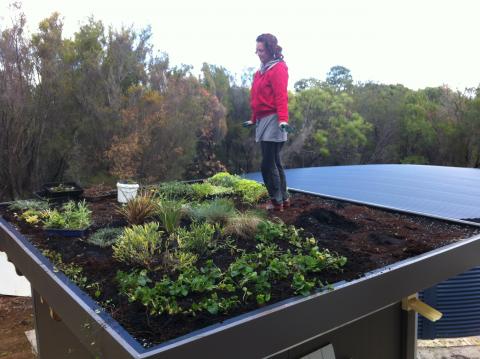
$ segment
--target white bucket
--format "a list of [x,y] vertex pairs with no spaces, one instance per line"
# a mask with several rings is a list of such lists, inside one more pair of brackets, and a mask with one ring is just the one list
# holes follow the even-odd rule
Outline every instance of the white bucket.
[[139,186],[139,184],[130,184],[117,182],[117,199],[119,203],[126,203],[130,200],[136,197]]

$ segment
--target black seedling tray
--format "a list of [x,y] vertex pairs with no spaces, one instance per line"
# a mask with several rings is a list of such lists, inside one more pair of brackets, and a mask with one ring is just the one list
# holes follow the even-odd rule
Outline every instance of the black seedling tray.
[[[42,189],[42,193],[44,197],[49,198],[61,198],[65,197],[71,199],[78,199],[84,192],[83,188],[74,182],[51,182],[43,184]],[[51,189],[61,185],[71,187],[74,189],[62,191],[55,191]]]

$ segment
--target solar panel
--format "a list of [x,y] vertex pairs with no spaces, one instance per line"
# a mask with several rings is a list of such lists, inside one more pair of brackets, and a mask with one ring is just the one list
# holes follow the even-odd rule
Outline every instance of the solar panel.
[[[418,165],[406,165],[387,164],[379,165],[334,166],[290,169],[286,170],[287,183],[289,188],[295,189],[367,203],[402,210],[417,212],[443,217],[458,219],[467,219],[480,218],[480,169],[453,167]],[[257,172],[245,175],[249,178],[262,181],[261,174]]]

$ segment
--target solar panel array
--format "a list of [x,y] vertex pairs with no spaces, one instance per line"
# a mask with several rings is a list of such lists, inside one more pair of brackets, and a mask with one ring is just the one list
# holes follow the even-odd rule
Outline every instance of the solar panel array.
[[[412,165],[358,165],[356,166],[337,166],[291,169],[286,170],[287,183],[290,188],[331,196],[403,210],[418,212],[447,218],[462,219],[480,218],[480,169],[436,166]],[[259,172],[246,175],[247,178],[263,181]]]

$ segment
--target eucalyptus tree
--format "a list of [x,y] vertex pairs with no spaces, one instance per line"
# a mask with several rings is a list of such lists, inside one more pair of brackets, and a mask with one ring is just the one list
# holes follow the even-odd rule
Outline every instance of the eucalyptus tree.
[[36,79],[34,55],[30,39],[26,38],[26,18],[18,4],[12,4],[11,8],[13,16],[11,25],[7,27],[1,27],[0,46],[0,178],[0,195],[10,199],[20,197],[27,189],[32,188],[35,184],[38,171],[39,136],[43,130],[43,125],[35,104],[35,93]]
[[401,130],[402,122],[405,115],[405,107],[407,95],[414,92],[401,85],[388,85],[372,83],[364,83],[354,87],[352,96],[354,100],[353,108],[373,127],[368,136],[368,142],[362,157],[363,161],[367,163],[399,163],[401,156],[400,152]]
[[361,115],[353,110],[353,98],[346,93],[335,93],[328,89],[316,88],[312,88],[298,92],[291,97],[290,106],[291,123],[297,129],[285,151],[290,165],[305,166],[332,164],[351,164],[360,162],[363,148],[367,142],[367,136],[371,129],[371,125],[366,122]]
[[353,79],[350,70],[342,66],[338,65],[332,67],[327,74],[326,79],[326,83],[336,92],[345,92],[343,91],[349,92],[352,90],[353,84]]

